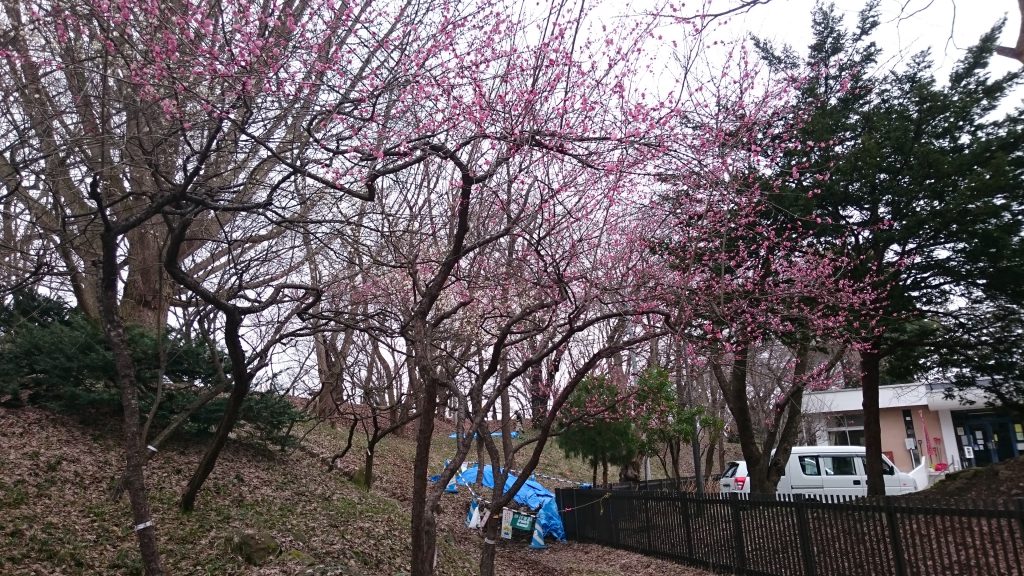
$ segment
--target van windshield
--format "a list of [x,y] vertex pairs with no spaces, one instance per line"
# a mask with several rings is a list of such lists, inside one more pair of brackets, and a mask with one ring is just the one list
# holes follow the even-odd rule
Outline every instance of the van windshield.
[[895,475],[895,469],[893,465],[889,463],[886,459],[883,458],[882,465],[883,475]]
[[[882,467],[883,475],[894,476],[896,472],[895,467],[884,457],[882,457]],[[866,471],[866,462],[864,457],[859,457],[861,464],[861,468]]]

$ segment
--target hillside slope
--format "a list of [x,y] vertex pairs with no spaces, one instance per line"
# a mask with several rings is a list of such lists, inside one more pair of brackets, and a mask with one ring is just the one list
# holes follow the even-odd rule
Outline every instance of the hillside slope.
[[971,468],[951,473],[927,489],[914,495],[925,498],[938,496],[945,497],[972,498],[1024,498],[1024,456],[980,468]]
[[[237,442],[230,443],[201,495],[195,513],[184,515],[175,506],[180,491],[201,454],[200,445],[169,446],[148,466],[147,477],[164,561],[169,574],[213,574],[394,575],[407,573],[410,474],[414,444],[396,437],[379,449],[375,490],[363,491],[338,473],[328,473],[320,461],[300,452],[284,455]],[[90,429],[38,409],[0,410],[0,573],[7,575],[94,574],[136,574],[140,569],[126,499],[113,503],[106,496],[119,464],[119,438],[110,431]],[[525,574],[614,576],[628,574],[698,575],[704,572],[599,547],[569,543],[555,545],[543,552],[531,551],[522,542],[503,543],[499,555],[499,574],[506,576]],[[444,500],[439,547],[439,574],[457,576],[475,574],[480,536],[461,526],[468,495],[464,493]],[[261,566],[251,566],[229,550],[226,541],[243,531],[263,531],[280,543],[282,553]],[[340,433],[322,427],[307,436],[305,442],[320,453],[328,453],[341,445]],[[580,463],[566,462],[555,454],[546,463],[560,473],[579,471]],[[358,446],[342,465],[353,469],[357,464]],[[449,447],[439,441],[437,467]]]

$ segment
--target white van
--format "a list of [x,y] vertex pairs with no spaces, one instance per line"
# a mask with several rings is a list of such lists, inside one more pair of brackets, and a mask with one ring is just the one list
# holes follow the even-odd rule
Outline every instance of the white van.
[[[793,448],[783,476],[778,483],[777,492],[781,494],[834,495],[867,496],[865,461],[865,448],[861,446],[802,446]],[[918,491],[917,483],[912,476],[899,471],[883,454],[883,470],[886,495],[897,495]],[[721,493],[750,493],[750,483],[745,477],[740,479],[738,474],[746,474],[745,461],[729,462],[720,482]]]

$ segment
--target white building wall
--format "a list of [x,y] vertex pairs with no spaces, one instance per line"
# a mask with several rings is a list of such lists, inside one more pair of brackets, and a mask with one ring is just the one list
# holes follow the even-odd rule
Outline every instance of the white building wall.
[[[922,383],[882,386],[879,391],[879,409],[896,408],[925,408],[937,414],[941,431],[942,442],[949,465],[956,469],[962,468],[963,464],[957,444],[956,432],[952,419],[951,411],[968,410],[972,407],[966,404],[959,398],[946,398],[943,390],[929,390],[928,386]],[[863,398],[861,388],[821,391],[809,391],[805,393],[803,411],[806,418],[813,418],[816,423],[815,437],[819,445],[829,445],[829,438],[824,424],[828,414],[843,413],[862,413]],[[969,390],[964,396],[977,405],[983,405],[993,400],[979,390]]]
[[946,456],[949,460],[948,464],[955,469],[961,469],[962,465],[956,439],[955,430],[952,419],[951,410],[937,410],[940,423],[943,444]]

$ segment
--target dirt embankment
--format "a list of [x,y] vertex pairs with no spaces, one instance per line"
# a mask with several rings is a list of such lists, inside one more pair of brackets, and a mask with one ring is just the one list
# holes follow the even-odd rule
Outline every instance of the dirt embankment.
[[[409,500],[414,440],[389,437],[378,453],[373,491],[359,489],[340,472],[328,473],[320,459],[303,452],[282,454],[231,441],[202,493],[195,513],[183,514],[177,510],[177,497],[202,453],[203,441],[169,443],[147,467],[147,480],[165,566],[170,574],[334,576],[395,576],[409,573]],[[0,409],[0,572],[3,576],[141,574],[126,498],[111,502],[107,492],[122,465],[121,441],[115,430],[92,429],[36,408]],[[525,542],[501,542],[497,566],[498,576],[703,576],[709,573],[595,545],[550,543],[548,550],[531,551]],[[439,540],[439,576],[469,576],[476,574],[482,535],[463,526],[468,494],[464,492],[443,501]],[[258,531],[272,537],[280,547],[279,553],[261,566],[250,565],[230,549],[227,542],[242,531]],[[343,431],[322,426],[303,438],[310,452],[330,454],[344,443]],[[362,465],[361,444],[339,464],[344,471]],[[437,462],[452,450],[439,438]],[[562,474],[562,466],[548,466]]]
[[1024,497],[1024,457],[1017,458],[982,468],[973,468],[951,473],[928,489],[914,494],[912,497],[928,498],[933,497],[966,498],[978,498],[983,499]]

